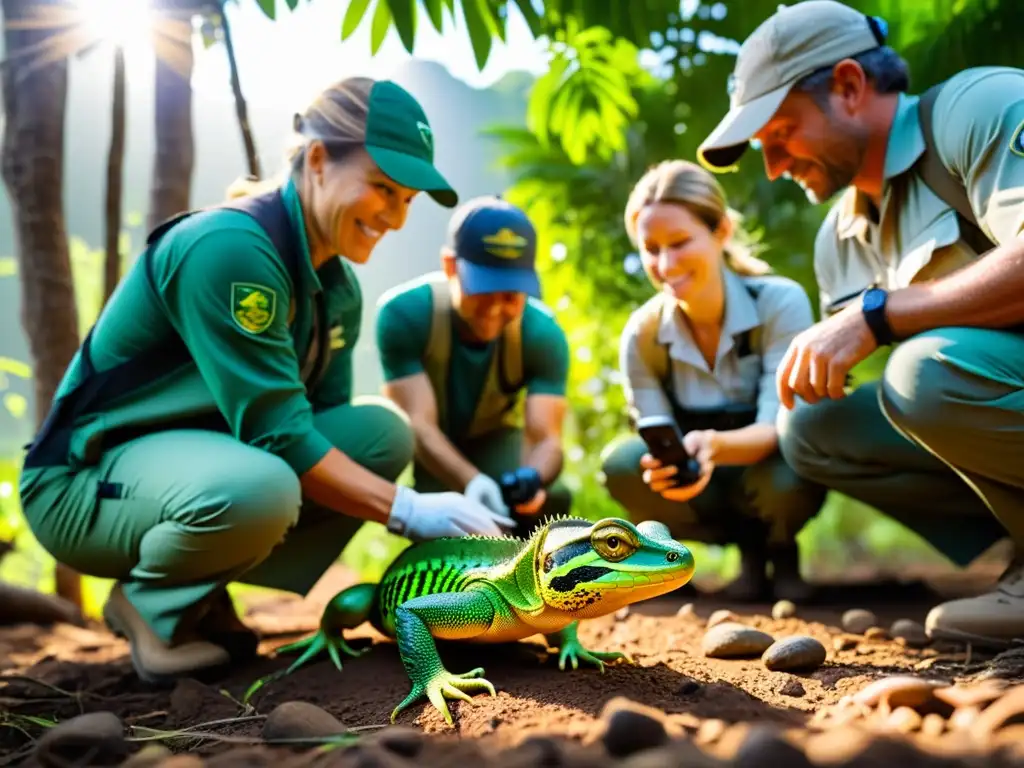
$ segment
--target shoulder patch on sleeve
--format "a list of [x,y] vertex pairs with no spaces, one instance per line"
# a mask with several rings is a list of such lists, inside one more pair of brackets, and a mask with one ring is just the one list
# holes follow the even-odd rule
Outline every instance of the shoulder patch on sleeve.
[[264,332],[271,324],[276,314],[277,308],[277,297],[275,291],[261,284],[242,282],[236,282],[231,284],[231,309],[233,318],[237,325],[248,333],[257,334]]
[[1016,129],[1010,142],[1010,151],[1019,156],[1024,157],[1024,121],[1021,122]]

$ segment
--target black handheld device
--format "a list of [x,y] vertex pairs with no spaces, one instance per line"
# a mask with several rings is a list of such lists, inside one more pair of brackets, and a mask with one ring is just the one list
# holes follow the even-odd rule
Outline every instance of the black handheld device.
[[499,484],[505,504],[511,508],[530,501],[542,487],[540,475],[534,467],[521,467],[516,470],[503,473],[499,480]]
[[684,447],[680,433],[675,423],[670,417],[653,416],[640,419],[637,423],[638,432],[648,447],[649,453],[664,466],[676,466],[677,472],[673,479],[677,488],[691,485],[699,480],[701,473],[700,463],[695,458],[690,456]]

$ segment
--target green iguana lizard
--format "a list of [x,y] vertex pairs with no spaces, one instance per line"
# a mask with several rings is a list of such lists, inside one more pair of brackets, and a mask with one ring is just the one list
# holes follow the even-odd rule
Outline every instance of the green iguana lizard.
[[580,660],[594,664],[603,672],[605,662],[627,657],[623,653],[587,651],[577,639],[577,621],[607,615],[626,605],[675,590],[688,582],[694,571],[693,555],[684,545],[672,539],[667,526],[651,520],[634,525],[622,519],[610,518],[595,522],[577,518],[561,518],[540,526],[529,539],[480,537],[441,539],[410,545],[390,564],[378,584],[357,584],[338,593],[325,607],[317,634],[281,648],[278,652],[305,651],[282,675],[289,674],[326,649],[339,671],[342,667],[339,652],[355,657],[369,649],[353,650],[341,635],[344,629],[354,629],[368,619],[377,630],[395,640],[413,688],[392,713],[391,719],[425,694],[451,726],[452,720],[445,697],[472,701],[466,691],[485,691],[497,695],[480,667],[464,673],[449,673],[439,656],[434,639],[490,643],[510,642],[542,633],[550,645],[560,649],[559,668],[564,670],[567,658],[575,670]]

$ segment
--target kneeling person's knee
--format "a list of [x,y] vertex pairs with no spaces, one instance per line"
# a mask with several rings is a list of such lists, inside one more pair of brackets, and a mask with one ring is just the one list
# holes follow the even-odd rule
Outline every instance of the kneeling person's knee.
[[981,353],[969,339],[971,329],[942,329],[916,336],[900,344],[893,352],[886,365],[881,388],[881,403],[886,415],[900,430],[928,443],[940,432],[949,432],[952,425],[971,417],[970,401],[978,399],[979,388],[984,383],[966,368],[974,367],[969,361],[964,365],[963,357]]
[[302,501],[301,484],[297,475],[287,463],[275,456],[268,454],[256,454],[244,473],[228,478],[218,487],[210,491],[211,497],[207,499],[207,506],[222,510],[220,517],[209,521],[216,526],[225,525],[246,529],[275,542],[279,541],[289,529],[297,522]]

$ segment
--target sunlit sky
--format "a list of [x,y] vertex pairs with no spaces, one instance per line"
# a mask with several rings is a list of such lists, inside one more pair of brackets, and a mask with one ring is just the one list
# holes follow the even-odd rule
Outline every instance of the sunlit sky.
[[[240,0],[227,6],[245,99],[256,106],[261,102],[298,107],[309,101],[323,86],[347,75],[386,77],[410,58],[393,28],[375,56],[370,55],[370,24],[375,4],[371,4],[358,30],[345,42],[340,41],[341,22],[348,3],[335,0],[301,0],[296,11],[289,11],[284,0],[278,0],[277,20],[270,21],[257,6],[256,0]],[[495,40],[485,69],[478,70],[460,11],[454,24],[446,10],[444,35],[437,33],[420,6],[414,57],[441,63],[456,77],[475,87],[486,87],[513,70],[539,74],[546,69],[548,59],[543,42],[534,41],[518,9],[511,3],[506,44]],[[78,0],[106,26],[106,37],[126,41],[126,61],[130,71],[152,69],[152,48],[134,42],[140,37],[132,32],[146,21],[138,9],[141,0]],[[212,96],[230,99],[228,62],[223,44],[204,51],[197,35],[193,88]]]
[[[389,76],[412,57],[444,64],[453,76],[474,87],[487,87],[512,70],[540,74],[547,69],[548,56],[544,42],[534,40],[515,3],[509,3],[507,42],[494,40],[486,67],[478,70],[460,9],[454,22],[446,10],[443,35],[435,30],[421,7],[413,55],[407,53],[393,28],[375,56],[370,53],[370,24],[375,3],[371,3],[357,31],[344,43],[340,41],[341,23],[348,3],[337,0],[301,0],[296,11],[289,11],[284,0],[277,0],[277,20],[271,21],[259,10],[256,0],[238,0],[227,7],[245,97],[254,106],[264,103],[299,109],[324,86],[347,75]],[[152,49],[139,41],[138,29],[146,23],[142,0],[77,0],[97,18],[97,26],[105,29],[105,38],[125,42],[129,76],[145,77],[144,71],[152,69]],[[223,44],[204,51],[197,35],[193,88],[213,98],[230,99],[228,64]],[[696,0],[681,0],[681,10],[685,19],[697,5]]]

